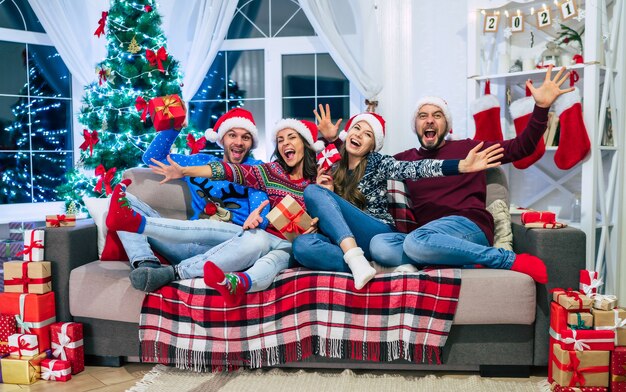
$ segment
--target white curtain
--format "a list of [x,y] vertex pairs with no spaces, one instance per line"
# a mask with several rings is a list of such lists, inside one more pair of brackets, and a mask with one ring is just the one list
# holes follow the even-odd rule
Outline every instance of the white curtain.
[[30,4],[56,49],[71,73],[73,78],[83,85],[87,85],[96,79],[95,65],[103,59],[106,54],[106,41],[104,37],[99,38],[94,35],[102,12],[108,10],[108,3],[98,0],[79,1],[75,0],[29,0]]
[[236,10],[237,1],[221,0],[198,0],[191,2],[185,2],[184,7],[179,0],[160,0],[159,5],[159,11],[163,17],[163,29],[168,41],[168,52],[181,63],[181,68],[184,73],[182,92],[184,101],[188,101],[195,95],[218,52],[227,32]]
[[299,4],[316,32],[341,70],[365,98],[371,100],[376,100],[383,86],[381,30],[378,21],[378,6],[375,0],[299,0]]

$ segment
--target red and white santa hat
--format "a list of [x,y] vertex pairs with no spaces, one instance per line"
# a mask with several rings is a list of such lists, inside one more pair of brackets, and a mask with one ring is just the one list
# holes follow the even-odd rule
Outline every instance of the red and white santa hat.
[[374,132],[375,138],[375,149],[374,151],[378,152],[382,148],[384,144],[385,128],[385,121],[382,116],[372,112],[364,112],[354,116],[350,118],[342,132],[340,132],[339,137],[343,141],[347,136],[348,131],[356,124],[361,121],[364,121],[368,123]]
[[221,147],[224,147],[222,141],[225,133],[234,128],[241,128],[246,130],[251,134],[253,141],[252,148],[256,148],[258,141],[258,132],[252,113],[242,108],[234,108],[223,114],[219,119],[218,119],[213,128],[210,128],[205,131],[205,136],[208,141],[216,143]]
[[324,149],[325,145],[323,141],[317,140],[318,132],[317,125],[313,122],[306,120],[300,120],[292,118],[280,119],[275,125],[273,131],[273,140],[276,141],[277,132],[287,128],[292,129],[299,133],[305,140],[317,153]]
[[453,124],[452,120],[452,116],[447,103],[445,100],[439,97],[431,96],[426,96],[419,99],[416,104],[411,126],[413,131],[417,132],[416,126],[416,122],[418,114],[422,106],[429,104],[440,108],[443,113],[446,120],[447,126],[447,131],[451,133]]

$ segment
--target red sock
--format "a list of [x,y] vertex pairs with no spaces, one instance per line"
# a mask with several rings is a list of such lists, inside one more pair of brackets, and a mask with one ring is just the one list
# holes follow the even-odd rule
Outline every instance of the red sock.
[[219,292],[228,306],[235,306],[240,304],[244,298],[247,290],[251,285],[244,273],[235,272],[235,273],[225,273],[216,265],[212,261],[207,261],[204,266],[204,280],[205,284]]
[[546,267],[542,260],[536,257],[529,254],[521,254],[517,255],[511,268],[511,270],[519,272],[526,274],[530,276],[537,282],[545,285],[548,281],[548,276],[547,272]]
[[557,167],[563,170],[567,170],[574,166],[584,159],[588,154],[590,150],[590,140],[584,122],[582,115],[582,109],[580,96],[577,90],[561,95],[554,104],[555,113],[559,116],[560,127],[559,144],[556,152],[554,156],[554,160]]
[[130,206],[125,194],[126,187],[133,182],[129,179],[125,179],[115,186],[112,194],[106,221],[107,229],[115,231],[125,231],[139,233],[143,232],[143,229],[145,225],[145,217],[134,211]]

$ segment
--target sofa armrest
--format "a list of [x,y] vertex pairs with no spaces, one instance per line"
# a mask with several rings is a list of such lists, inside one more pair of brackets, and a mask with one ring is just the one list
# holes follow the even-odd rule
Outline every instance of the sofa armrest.
[[97,228],[92,219],[86,219],[77,221],[75,227],[45,228],[45,239],[44,246],[45,260],[52,262],[52,284],[56,300],[56,313],[57,321],[72,321],[69,309],[69,279],[71,270],[77,267],[98,259]]
[[559,229],[529,229],[524,227],[517,216],[512,222],[513,240],[513,246],[515,253],[528,253],[538,257],[546,263],[549,279],[548,285],[537,285],[537,301],[535,330],[534,366],[547,366],[548,362],[549,334],[549,313],[551,297],[550,290],[557,287],[566,288],[571,287],[577,289],[579,280],[579,270],[586,268],[586,241],[585,233],[578,229],[570,227]]

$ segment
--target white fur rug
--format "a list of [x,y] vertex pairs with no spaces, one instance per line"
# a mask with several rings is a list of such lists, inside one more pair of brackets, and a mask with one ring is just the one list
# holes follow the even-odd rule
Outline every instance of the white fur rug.
[[164,366],[156,365],[142,380],[128,391],[133,392],[187,391],[200,392],[274,392],[285,391],[308,392],[338,391],[355,392],[375,391],[406,392],[426,391],[431,392],[474,391],[483,392],[537,392],[549,390],[546,383],[534,380],[522,381],[503,381],[484,378],[475,375],[469,376],[448,376],[438,377],[430,375],[424,377],[408,376],[400,374],[372,374],[345,370],[341,372],[272,369],[268,370],[240,370],[229,373],[198,373]]

